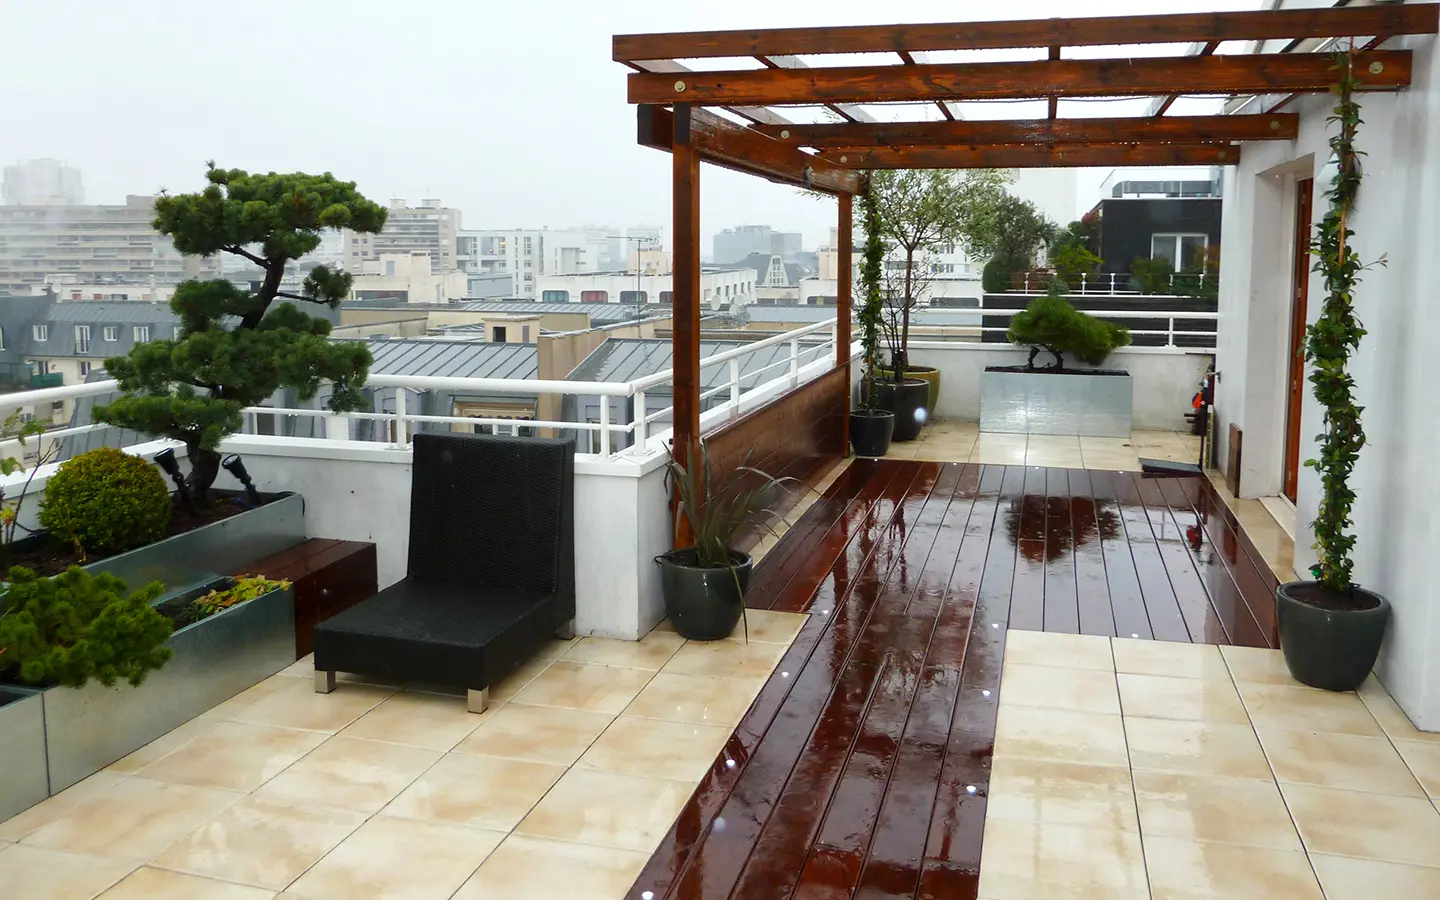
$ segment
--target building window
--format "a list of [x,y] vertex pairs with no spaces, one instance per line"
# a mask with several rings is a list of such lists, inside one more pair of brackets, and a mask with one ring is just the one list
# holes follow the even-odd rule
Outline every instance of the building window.
[[85,354],[89,352],[90,342],[90,325],[79,325],[75,327],[75,336],[76,352],[79,354]]
[[395,274],[395,265],[394,261],[385,261],[385,275],[393,277]]
[[522,327],[522,343],[529,343],[531,338],[530,337],[531,331],[530,326],[526,325]]
[[81,378],[85,378],[89,376],[93,365],[89,362],[82,362],[79,363],[79,373]]
[[1206,250],[1208,246],[1208,236],[1204,234],[1153,234],[1151,245],[1151,258],[1166,258],[1174,271],[1180,271],[1188,267],[1199,266],[1203,271]]
[[0,328],[0,353],[6,350],[4,332],[3,328]]
[[619,302],[623,304],[626,303],[645,303],[648,299],[648,294],[644,291],[621,291]]
[[581,292],[581,302],[608,302],[608,291],[602,290],[587,290]]
[[34,342],[44,342],[48,341],[48,325],[35,325],[32,329],[32,334]]
[[493,334],[492,341],[500,343],[506,342],[507,338],[507,330],[505,326],[495,326],[493,329]]
[[37,360],[32,363],[34,367],[35,374],[43,376],[49,374],[49,362],[46,360]]
[[148,326],[134,326],[133,331],[133,339],[135,343],[144,343],[150,341],[150,330]]
[[564,303],[569,302],[569,290],[546,290],[542,292],[542,302],[551,302]]
[[118,340],[118,326],[105,326],[103,329],[103,339],[107,342],[114,342]]
[[658,296],[659,304],[672,304],[673,300],[673,291],[661,291]]

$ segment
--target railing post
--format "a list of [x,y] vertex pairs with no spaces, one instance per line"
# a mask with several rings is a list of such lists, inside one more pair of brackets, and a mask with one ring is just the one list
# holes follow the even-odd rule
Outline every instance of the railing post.
[[636,392],[633,396],[632,406],[633,410],[632,451],[635,455],[643,455],[646,451],[646,445],[648,441],[647,428],[648,407],[644,390]]
[[732,417],[738,415],[740,407],[740,393],[741,389],[740,372],[740,364],[738,359],[731,359],[728,364],[728,373],[730,389],[730,404],[732,411]]
[[1167,347],[1175,347],[1175,317],[1173,314],[1169,317],[1168,322]]
[[608,394],[601,397],[600,412],[600,451],[601,455],[608,458],[611,454],[610,413],[610,406],[611,398]]
[[1083,294],[1086,292],[1087,279],[1087,275],[1083,272],[1081,274],[1081,280],[1080,293]]
[[1024,275],[1024,283],[1023,281],[1024,289],[1025,294],[1030,292],[1030,281],[1029,272],[1027,271]]
[[1113,294],[1116,292],[1116,283],[1117,273],[1113,272],[1110,275],[1110,293]]
[[406,412],[406,390],[402,388],[396,388],[395,421],[396,446],[402,448],[408,445],[405,420]]
[[792,388],[798,386],[799,358],[799,338],[792,338],[789,343],[790,347],[790,361],[789,369],[790,385]]

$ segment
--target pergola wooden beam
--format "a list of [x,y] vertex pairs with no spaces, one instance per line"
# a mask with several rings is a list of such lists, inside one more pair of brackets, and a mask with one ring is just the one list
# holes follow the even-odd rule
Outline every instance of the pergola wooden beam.
[[[796,146],[775,140],[701,109],[692,109],[690,113],[690,140],[696,154],[705,161],[788,185],[835,194],[852,194],[859,190],[859,174],[848,167],[802,152]],[[672,146],[675,115],[668,109],[650,105],[642,105],[637,108],[637,138],[641,145],[669,151]]]
[[[998,99],[1147,96],[1173,93],[1178,84],[1191,94],[1219,94],[1329,91],[1336,77],[1328,54],[1262,54],[1188,57],[1076,60],[1071,59],[962,64],[695,72],[684,75],[636,73],[628,76],[630,103],[688,103],[702,106],[769,105],[809,105],[838,103],[931,102],[940,99]],[[1356,66],[1367,88],[1398,88],[1411,83],[1411,51],[1394,50],[1357,53]]]
[[933,51],[1225,41],[1391,34],[1433,34],[1440,30],[1440,7],[1430,3],[1380,6],[1007,21],[617,35],[612,42],[615,61],[670,59]]
[[844,123],[757,125],[751,129],[791,145],[821,149],[843,148],[1012,144],[1041,144],[1159,142],[1192,143],[1284,139],[1294,139],[1298,133],[1299,116],[1292,114],[1269,115],[1164,117],[1154,119],[1131,117],[1086,119],[986,120],[872,123]]
[[1240,157],[1240,147],[1228,144],[1064,144],[1058,145],[996,145],[965,147],[945,147],[879,148],[855,151],[830,150],[823,156],[840,164],[860,169],[929,169],[1105,167],[1138,166],[1204,166],[1237,164]]

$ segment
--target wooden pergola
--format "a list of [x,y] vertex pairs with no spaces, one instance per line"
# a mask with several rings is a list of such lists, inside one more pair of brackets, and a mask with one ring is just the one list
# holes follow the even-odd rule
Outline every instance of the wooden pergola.
[[[1411,82],[1411,51],[1374,49],[1392,35],[1438,33],[1435,3],[1340,8],[1118,17],[622,35],[613,38],[613,59],[631,68],[627,99],[638,107],[638,142],[673,154],[674,450],[682,461],[699,437],[699,302],[700,298],[699,163],[703,161],[839,198],[838,366],[850,365],[852,197],[862,189],[862,173],[871,169],[1235,165],[1242,141],[1295,139],[1299,116],[1278,111],[1301,93],[1328,92],[1336,79],[1327,39],[1354,38],[1364,90],[1397,90]],[[1230,116],[1172,116],[1166,113],[1179,96],[1280,97]],[[1146,114],[1114,118],[1061,117],[1062,100],[1150,98]],[[1043,101],[1048,115],[1024,120],[967,120],[966,101]],[[1148,55],[1134,45],[1190,44],[1185,55]],[[798,121],[793,107],[824,108],[826,121]],[[939,120],[917,121],[922,105],[938,111]],[[1067,57],[1066,48],[1089,48]]]

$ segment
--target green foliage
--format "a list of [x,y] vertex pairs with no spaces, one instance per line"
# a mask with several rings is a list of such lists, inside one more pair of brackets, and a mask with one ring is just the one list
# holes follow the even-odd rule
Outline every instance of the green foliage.
[[1038,247],[1052,242],[1056,231],[1054,224],[1044,217],[1034,203],[1006,194],[976,218],[973,226],[970,246],[977,255],[1000,261],[1012,272],[1025,270],[1032,267]]
[[272,580],[259,576],[240,575],[236,577],[230,587],[219,590],[213,590],[193,601],[202,618],[211,616],[237,605],[259,597],[276,590],[289,590],[291,583],[285,580]]
[[1093,235],[1092,227],[1083,220],[1077,220],[1056,232],[1048,255],[1050,264],[1058,276],[1069,285],[1077,287],[1094,278],[1103,260],[1091,250]]
[[1027,366],[1035,369],[1035,359],[1043,349],[1055,356],[1054,369],[1064,369],[1063,354],[1068,352],[1080,361],[1093,365],[1100,365],[1114,350],[1128,345],[1131,340],[1130,332],[1123,327],[1101,320],[1077,310],[1063,297],[1064,283],[1056,280],[1051,283],[1047,294],[1036,298],[1025,309],[1013,317],[1006,337],[1013,343],[1032,346]]
[[109,687],[121,679],[138,686],[150,671],[161,668],[173,653],[165,644],[172,631],[171,622],[151,606],[164,589],[156,582],[127,595],[125,583],[108,573],[93,576],[76,566],[53,578],[39,577],[24,567],[13,567],[9,574],[9,582],[0,598],[0,672],[23,683],[39,685],[57,684],[78,687],[93,679]]
[[989,260],[982,269],[982,287],[985,293],[1003,293],[1009,291],[1012,286],[1012,278],[1016,270],[1009,260],[996,257]]
[[1354,380],[1348,371],[1349,359],[1366,333],[1354,312],[1354,291],[1364,266],[1351,242],[1354,233],[1347,224],[1362,178],[1355,141],[1361,118],[1355,92],[1360,83],[1355,76],[1353,51],[1336,54],[1335,69],[1340,73],[1334,89],[1338,100],[1328,122],[1339,127],[1329,142],[1339,167],[1325,195],[1329,204],[1310,249],[1317,259],[1314,268],[1324,276],[1326,294],[1318,319],[1307,327],[1305,350],[1313,393],[1324,410],[1318,457],[1305,461],[1321,475],[1322,495],[1313,527],[1318,561],[1310,570],[1327,592],[1341,597],[1354,591],[1352,553],[1356,538],[1349,532],[1355,494],[1348,482],[1366,439],[1361,423],[1362,408],[1354,402]]
[[1136,257],[1131,265],[1132,287],[1144,295],[1166,294],[1170,293],[1174,269],[1170,261],[1162,257],[1148,258]]
[[1177,295],[1212,300],[1218,299],[1218,282],[1220,271],[1220,245],[1211,245],[1206,248],[1197,248],[1191,259],[1181,268],[1180,277],[1173,278],[1170,290]]
[[386,210],[331,174],[255,174],[211,167],[206,175],[210,184],[200,193],[160,197],[156,202],[155,230],[170,236],[180,252],[208,256],[222,251],[246,258],[263,269],[267,276],[258,291],[241,290],[225,280],[183,282],[169,304],[181,320],[177,338],[137,345],[128,356],[106,360],[106,371],[118,381],[125,395],[94,413],[99,421],[183,442],[194,467],[189,488],[202,504],[218,470],[219,441],[242,427],[241,409],[259,404],[283,387],[294,388],[302,401],[313,398],[324,381],[334,384],[330,406],[337,411],[367,409],[362,390],[372,358],[364,344],[330,342],[331,323],[304,314],[287,299],[336,307],[349,294],[351,275],[317,265],[297,295],[279,290],[287,264],[319,247],[321,230],[336,227],[377,234],[386,222]]
[[81,454],[63,463],[48,481],[38,520],[54,536],[73,543],[83,559],[88,554],[108,554],[150,543],[164,535],[172,514],[172,500],[161,473],[143,459],[110,447],[102,447]]
[[792,477],[774,478],[749,465],[750,456],[739,466],[728,472],[717,472],[712,465],[706,447],[701,444],[691,449],[688,467],[672,456],[668,463],[669,473],[674,482],[677,501],[677,522],[682,517],[689,525],[693,535],[698,567],[704,568],[730,568],[733,564],[731,552],[738,535],[751,528],[774,533],[774,523],[781,518],[767,508],[776,490],[800,483]]
[[866,189],[860,196],[865,240],[860,272],[863,302],[858,312],[864,369],[864,386],[861,393],[862,407],[868,411],[874,409],[876,373],[880,363],[879,354],[881,319],[884,302],[882,286],[883,262],[887,249],[883,238],[878,203],[875,194],[869,189],[870,181],[867,173]]
[[904,272],[888,295],[886,314],[890,324],[884,331],[897,381],[902,380],[907,361],[910,312],[919,302],[921,276],[919,271],[922,258],[949,244],[970,245],[983,230],[982,224],[993,218],[995,208],[1006,196],[1003,186],[1014,178],[1008,170],[880,170],[869,173],[868,188],[877,209],[881,238],[904,253]]

